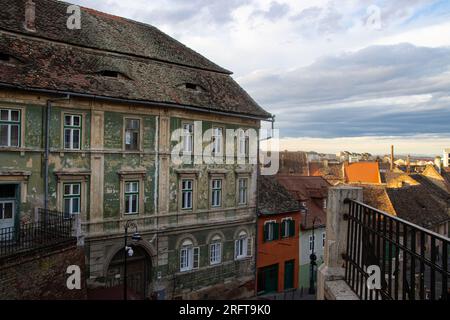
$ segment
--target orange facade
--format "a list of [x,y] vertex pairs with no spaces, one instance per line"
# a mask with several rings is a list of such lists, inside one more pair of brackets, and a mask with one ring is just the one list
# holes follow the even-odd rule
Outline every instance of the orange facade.
[[[260,215],[258,218],[257,256],[257,289],[258,293],[268,293],[276,290],[265,290],[264,280],[266,276],[261,274],[271,267],[277,266],[272,274],[278,273],[277,278],[276,292],[281,292],[287,289],[298,288],[299,258],[299,238],[300,212],[269,215]],[[282,221],[290,218],[293,220],[293,233],[289,236],[283,237],[283,229],[278,232],[279,238],[269,241],[265,240],[265,223],[276,222],[281,229],[282,227]],[[285,270],[288,265],[289,275],[285,274]],[[286,285],[286,281],[292,284]]]

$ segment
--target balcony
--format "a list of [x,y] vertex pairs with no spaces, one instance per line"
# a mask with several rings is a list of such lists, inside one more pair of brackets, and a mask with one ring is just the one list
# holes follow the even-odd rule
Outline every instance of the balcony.
[[364,204],[362,200],[362,189],[349,187],[330,188],[328,201],[329,207],[327,214],[327,228],[324,264],[319,268],[317,298],[339,300],[449,300],[449,294],[449,238],[373,208]]
[[0,262],[20,254],[40,250],[44,250],[66,244],[70,243],[77,242],[77,238],[73,236],[73,225],[74,217],[67,217],[61,213],[42,209],[38,209],[36,218],[34,222],[20,223],[17,227],[4,228],[0,229]]

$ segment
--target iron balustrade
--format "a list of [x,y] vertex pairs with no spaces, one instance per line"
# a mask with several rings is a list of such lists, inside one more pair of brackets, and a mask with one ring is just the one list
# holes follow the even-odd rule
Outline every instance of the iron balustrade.
[[[449,256],[448,252],[450,239],[446,237],[356,201],[348,199],[344,202],[349,204],[349,213],[343,216],[348,221],[346,254],[344,254],[345,268],[345,281],[360,298],[366,300],[449,300],[449,280],[450,274],[448,268]],[[371,275],[376,274],[371,270],[370,276],[367,269],[370,266],[378,266],[380,271],[380,287],[369,288],[367,283],[376,283]]]
[[38,209],[38,221],[21,223],[15,227],[4,228],[0,229],[0,258],[4,258],[15,254],[32,250],[37,249],[45,248],[62,243],[73,240],[72,231],[72,217],[59,212],[41,209]]

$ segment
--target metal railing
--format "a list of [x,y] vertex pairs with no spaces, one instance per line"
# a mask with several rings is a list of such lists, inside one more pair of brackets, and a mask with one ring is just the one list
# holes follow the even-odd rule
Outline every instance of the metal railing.
[[4,228],[0,229],[0,258],[4,258],[11,255],[36,249],[44,248],[62,243],[74,239],[72,235],[72,218],[62,213],[43,209],[38,209],[38,221],[34,222],[21,223],[14,227]]
[[[344,255],[345,265],[345,281],[362,300],[449,300],[449,280],[450,274],[448,268],[449,257],[448,253],[450,239],[411,223],[373,208],[357,201],[345,200],[349,205],[349,213],[343,217],[348,220],[346,255]],[[378,286],[376,281],[377,269],[380,276]]]

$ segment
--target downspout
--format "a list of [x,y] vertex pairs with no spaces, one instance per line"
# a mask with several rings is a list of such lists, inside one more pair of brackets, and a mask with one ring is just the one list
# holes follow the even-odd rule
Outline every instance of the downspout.
[[47,215],[48,210],[49,194],[49,165],[50,143],[50,120],[51,116],[52,102],[63,101],[70,100],[70,95],[68,94],[65,98],[48,99],[46,105],[46,114],[45,137],[45,142],[44,165],[44,210],[47,223],[48,213]]
[[255,242],[255,268],[254,272],[255,282],[255,295],[256,297],[258,292],[257,287],[258,283],[257,274],[258,244],[258,236],[259,228],[258,224],[259,210],[259,182],[261,173],[260,164],[260,141],[264,141],[273,138],[273,134],[275,118],[275,115],[271,115],[271,120],[265,120],[272,122],[272,133],[270,137],[263,139],[260,140],[258,135],[257,148],[257,168],[256,191],[256,219]]

